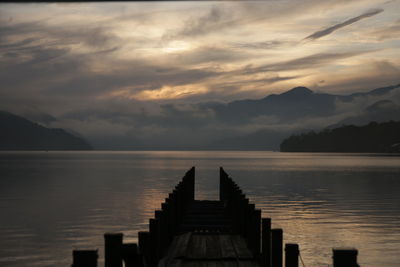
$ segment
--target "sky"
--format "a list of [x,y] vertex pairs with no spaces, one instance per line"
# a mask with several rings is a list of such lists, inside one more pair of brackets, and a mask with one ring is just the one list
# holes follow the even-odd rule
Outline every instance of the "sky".
[[[166,135],[177,136],[180,126],[174,127],[162,117],[171,116],[172,107],[179,105],[189,109],[197,108],[192,103],[225,102],[242,99],[258,99],[274,93],[281,93],[297,86],[306,86],[315,92],[339,94],[367,91],[378,87],[398,84],[400,79],[400,0],[325,0],[267,0],[263,1],[130,2],[126,3],[58,3],[0,4],[0,109],[34,117],[35,114],[53,116],[52,126],[67,128],[85,136],[97,136],[103,133],[109,137],[133,135],[139,136]],[[191,117],[209,116],[202,111]]]

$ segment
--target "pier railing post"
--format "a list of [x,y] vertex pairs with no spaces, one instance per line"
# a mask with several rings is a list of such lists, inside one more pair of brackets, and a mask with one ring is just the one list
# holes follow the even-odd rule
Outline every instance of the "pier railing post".
[[262,221],[262,262],[264,267],[271,267],[271,218],[263,218]]
[[73,262],[71,266],[72,267],[97,267],[98,251],[96,250],[74,250],[73,253]]
[[195,167],[193,166],[190,171],[190,173],[188,183],[188,188],[190,193],[189,194],[189,201],[194,201],[195,197]]
[[357,256],[358,252],[357,249],[351,248],[334,248],[333,251],[333,267],[359,267],[358,263],[357,262]]
[[299,248],[298,244],[287,243],[286,245],[285,243],[285,267],[298,267],[299,252]]
[[122,250],[123,234],[121,233],[105,233],[104,235],[105,247],[105,267],[122,267]]
[[124,267],[142,267],[143,265],[141,260],[139,257],[138,253],[138,249],[137,244],[133,243],[129,243],[127,244],[123,244],[122,249],[122,256],[124,263]]
[[253,227],[253,244],[254,242],[253,248],[254,256],[258,257],[260,255],[261,241],[261,210],[257,209],[253,211],[253,221],[252,219]]
[[151,250],[150,243],[150,233],[141,231],[142,232],[138,232],[138,237],[139,249],[140,253],[142,256],[142,260],[145,264],[143,265],[148,266],[150,266],[150,248]]
[[151,248],[149,254],[150,252],[150,266],[157,266],[159,258],[159,242],[158,244],[159,238],[159,220],[157,219],[153,219],[153,218],[149,220],[150,243]]
[[276,229],[272,229],[271,232],[271,266],[274,267],[282,267],[282,262],[283,254],[282,256],[283,242],[283,233],[282,229],[278,228]]
[[254,231],[253,226],[254,228],[253,222],[252,224],[254,214],[255,206],[255,204],[251,204],[253,203],[247,205],[246,216],[247,223],[246,224],[246,239],[247,243],[252,251],[254,252]]

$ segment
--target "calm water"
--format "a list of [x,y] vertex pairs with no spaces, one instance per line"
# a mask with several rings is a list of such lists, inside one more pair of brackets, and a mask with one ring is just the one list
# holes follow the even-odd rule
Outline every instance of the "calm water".
[[263,210],[263,217],[272,216],[273,227],[282,227],[284,231],[284,242],[298,242],[306,266],[327,266],[331,264],[332,246],[351,246],[359,249],[359,263],[363,266],[398,266],[400,261],[400,157],[387,155],[282,153],[272,152],[1,152],[0,157],[0,266],[70,266],[72,258],[72,248],[99,248],[100,258],[103,258],[103,232],[122,231],[127,241],[136,241],[137,230],[146,230],[148,219],[189,167],[196,166],[196,199],[216,199],[218,194],[218,167],[223,166],[256,205]]

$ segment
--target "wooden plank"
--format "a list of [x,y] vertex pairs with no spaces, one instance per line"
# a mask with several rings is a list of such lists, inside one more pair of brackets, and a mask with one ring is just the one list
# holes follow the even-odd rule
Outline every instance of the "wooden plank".
[[175,237],[172,242],[170,246],[166,256],[162,259],[164,266],[173,266],[181,264],[179,259],[185,257],[187,252],[189,242],[190,242],[191,237],[192,233],[187,233]]
[[238,262],[235,260],[225,260],[221,262],[221,267],[236,267],[238,266]]
[[205,244],[203,244],[203,242],[202,235],[193,234],[191,239],[190,240],[186,257],[192,259],[200,259],[204,257],[205,255]]
[[253,256],[251,252],[248,248],[244,239],[238,235],[233,235],[231,236],[230,236],[238,257],[240,259],[249,259],[253,258]]
[[221,246],[219,237],[215,234],[211,234],[213,235],[209,235],[205,236],[206,242],[206,258],[209,259],[217,259],[221,258]]
[[221,257],[225,259],[235,259],[236,257],[235,249],[233,246],[233,244],[229,235],[219,235],[220,242],[221,248]]
[[192,236],[192,233],[189,232],[180,236],[180,242],[178,242],[174,258],[181,258],[186,256],[187,251],[190,240]]

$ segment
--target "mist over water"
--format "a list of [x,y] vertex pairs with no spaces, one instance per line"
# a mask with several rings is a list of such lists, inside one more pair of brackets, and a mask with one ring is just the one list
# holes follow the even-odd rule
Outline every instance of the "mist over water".
[[396,155],[358,154],[298,153],[215,151],[189,152],[145,152],[0,152],[0,237],[0,266],[69,266],[72,261],[72,249],[99,248],[101,267],[103,256],[103,236],[105,232],[120,231],[124,233],[126,241],[137,242],[137,231],[147,230],[148,220],[164,199],[191,166],[196,166],[196,199],[218,199],[219,165],[223,167],[240,186],[257,208],[262,209],[264,217],[272,217],[272,227],[282,227],[284,231],[284,242],[299,242],[301,254],[306,266],[327,266],[331,264],[332,247],[343,246],[356,247],[359,251],[359,262],[361,266],[398,266],[400,243],[400,157]]

